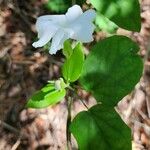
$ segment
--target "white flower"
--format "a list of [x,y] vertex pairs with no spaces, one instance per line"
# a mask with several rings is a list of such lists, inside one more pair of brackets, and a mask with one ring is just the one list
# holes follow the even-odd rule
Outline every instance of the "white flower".
[[94,19],[96,15],[95,11],[91,9],[86,11],[85,10],[84,14],[80,6],[76,5],[75,5],[68,9],[68,10],[66,14],[64,15],[48,15],[42,16],[38,18],[36,24],[36,28],[38,32],[38,36],[39,40],[36,42],[35,42],[32,44],[35,48],[44,46],[46,44],[52,39],[52,42],[50,48],[50,54],[56,54],[56,52],[62,48],[63,48],[63,45],[64,41],[70,38],[76,40],[78,40],[84,43],[87,43],[92,41],[93,39],[92,34],[94,31],[95,27],[93,23],[92,22]]

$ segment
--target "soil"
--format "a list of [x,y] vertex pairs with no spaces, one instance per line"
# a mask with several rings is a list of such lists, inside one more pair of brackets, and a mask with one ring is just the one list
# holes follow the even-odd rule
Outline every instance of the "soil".
[[[65,135],[66,131],[67,105],[65,99],[55,106],[44,109],[26,109],[25,105],[30,96],[37,90],[46,84],[47,80],[58,79],[60,76],[60,68],[64,59],[60,51],[54,56],[49,55],[46,51],[41,48],[37,49],[32,48],[32,44],[36,37],[35,25],[36,19],[39,15],[51,13],[43,9],[44,0],[40,0],[36,1],[32,0],[13,0],[4,1],[6,0],[0,0],[0,138],[0,150],[64,150],[66,146],[66,137]],[[135,33],[124,30],[120,28],[116,31],[118,35],[125,35],[131,38],[140,45],[140,51],[139,55],[143,58],[144,66],[144,70],[143,75],[140,81],[136,86],[134,91],[120,102],[116,108],[124,121],[131,127],[133,140],[132,139],[133,150],[150,150],[150,52],[150,0],[141,0],[141,8],[142,28],[140,33]],[[96,103],[94,99],[91,95],[80,89],[78,92],[86,104],[90,107]],[[77,99],[74,100],[72,114],[74,116],[79,112],[86,109],[82,103]],[[102,32],[95,33],[94,37],[97,41],[106,37],[108,33]],[[73,144],[75,150],[77,145],[73,138]],[[86,45],[87,49],[91,47],[93,43]]]

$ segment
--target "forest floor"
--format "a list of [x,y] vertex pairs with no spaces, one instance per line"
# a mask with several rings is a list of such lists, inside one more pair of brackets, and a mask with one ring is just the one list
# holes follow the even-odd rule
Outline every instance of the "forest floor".
[[[67,105],[65,100],[55,106],[44,109],[37,110],[33,109],[25,109],[25,105],[29,97],[37,90],[47,83],[47,80],[56,79],[60,77],[60,67],[63,61],[63,57],[60,52],[54,56],[49,55],[41,49],[34,49],[31,45],[36,37],[35,26],[36,19],[39,15],[48,13],[41,7],[45,0],[31,1],[33,0],[10,1],[12,0],[4,1],[0,1],[0,138],[0,150],[65,150],[66,140],[65,136],[67,113]],[[134,33],[122,29],[118,29],[117,34],[120,35],[125,35],[130,37],[140,45],[140,54],[143,59],[145,67],[144,68],[143,76],[131,94],[127,96],[118,104],[117,109],[123,120],[132,128],[133,146],[133,150],[150,150],[150,0],[141,0],[141,6],[142,28],[140,33]],[[88,106],[94,105],[95,101],[93,97],[84,91],[80,90],[78,92]],[[72,113],[74,117],[79,111],[86,109],[80,101],[77,99],[74,101]],[[100,40],[107,36],[105,32],[100,32],[95,34],[95,40]],[[76,150],[76,144],[74,139],[74,148]],[[93,44],[89,45],[89,47]]]

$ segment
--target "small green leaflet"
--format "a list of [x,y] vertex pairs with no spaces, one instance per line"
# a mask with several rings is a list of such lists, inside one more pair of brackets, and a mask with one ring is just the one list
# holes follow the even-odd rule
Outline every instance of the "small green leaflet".
[[131,132],[130,130],[113,108],[109,108],[105,107],[102,105],[95,105],[87,111],[83,111],[78,114],[77,115],[72,122],[70,128],[70,130],[74,136],[77,141],[79,149],[82,150],[131,150]]
[[85,61],[81,75],[80,83],[86,90],[92,92],[93,96],[96,98],[97,102],[102,102],[102,104],[113,107],[124,97],[132,91],[137,83],[138,83],[142,75],[143,69],[143,64],[142,60],[138,54],[139,48],[135,42],[134,42],[130,39],[124,36],[113,36],[103,40],[98,43],[92,48],[91,52],[87,57]]
[[90,1],[95,8],[97,9],[98,13],[100,13],[104,15],[104,16],[108,18],[120,27],[128,30],[135,31],[139,32],[141,28],[141,24],[140,9],[140,5],[138,0],[90,0]]
[[62,71],[63,76],[67,82],[75,82],[79,77],[81,73],[83,67],[84,59],[83,47],[82,46],[79,42],[72,51],[71,55],[68,55],[68,52],[66,55],[67,58],[66,59],[63,66]]
[[65,96],[66,95],[66,91],[65,89],[57,90],[55,88],[54,84],[47,84],[45,87],[38,91],[31,97],[27,103],[26,107],[27,106],[29,108],[44,108],[50,106],[48,105],[53,105],[57,103],[62,100]]
[[66,58],[69,59],[73,52],[72,46],[71,45],[70,40],[66,40],[64,43],[63,53]]

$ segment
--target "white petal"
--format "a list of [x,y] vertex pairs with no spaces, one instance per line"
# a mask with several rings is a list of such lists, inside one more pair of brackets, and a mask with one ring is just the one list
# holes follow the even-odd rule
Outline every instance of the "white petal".
[[96,16],[96,14],[95,10],[91,9],[90,9],[86,11],[80,16],[80,20],[82,17],[82,19],[86,19],[86,21],[93,21]]
[[70,7],[67,12],[66,15],[67,20],[71,23],[72,22],[76,20],[77,18],[81,16],[82,13],[83,15],[83,12],[80,6],[76,5],[73,5],[75,6]]
[[74,35],[70,38],[77,40],[78,40],[85,43],[93,41],[93,37],[92,35],[94,31],[95,27],[93,23],[92,22],[96,16],[96,14],[94,10],[89,10],[85,12],[71,25],[70,26],[74,32]]
[[37,20],[36,27],[36,28],[38,32],[38,36],[39,40],[36,42],[35,42],[32,44],[35,48],[44,46],[44,45],[48,43],[54,35],[58,29],[58,27],[53,24],[49,21],[43,20]]
[[51,22],[57,26],[63,25],[67,23],[67,20],[65,15],[45,15],[38,18],[39,21],[47,21]]
[[93,10],[89,10],[83,13],[81,7],[77,5],[75,5],[68,9],[68,10],[66,14],[64,15],[47,15],[39,17],[36,24],[36,28],[38,32],[38,36],[39,40],[38,41],[33,43],[33,46],[36,47],[41,47],[48,43],[51,39],[52,37],[52,43],[50,49],[50,54],[55,54],[58,50],[62,48],[63,46],[64,41],[70,38],[81,41],[82,42],[89,42],[93,40],[92,34],[94,31],[95,26],[94,25],[92,22],[96,15],[95,11]]
[[69,39],[69,34],[62,29],[58,30],[54,37],[53,36],[52,42],[49,53],[52,54],[56,54],[56,52],[62,48],[63,48],[63,44],[65,40]]

